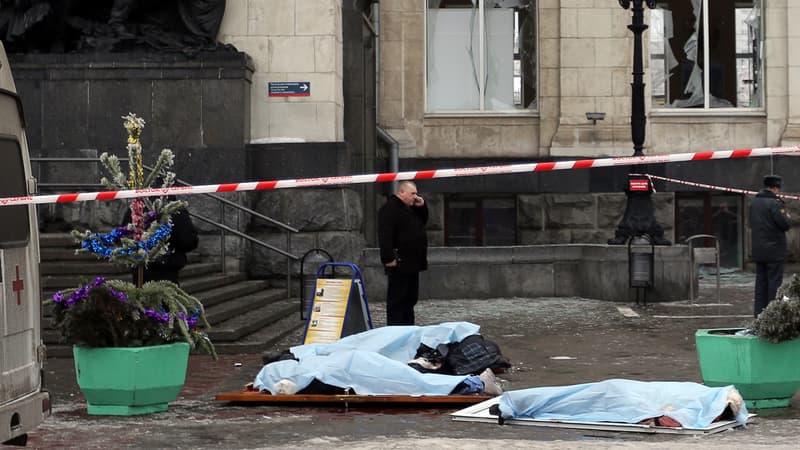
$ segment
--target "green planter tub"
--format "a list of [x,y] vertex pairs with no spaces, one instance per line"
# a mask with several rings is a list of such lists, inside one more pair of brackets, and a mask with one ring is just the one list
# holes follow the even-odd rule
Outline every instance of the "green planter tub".
[[87,401],[89,414],[126,416],[166,411],[169,403],[176,400],[185,381],[189,352],[189,344],[184,342],[146,347],[129,347],[90,348],[74,346],[73,350],[77,381]]
[[721,329],[701,329],[696,331],[695,336],[696,345],[703,381],[707,386],[718,387],[733,384],[738,389],[749,408],[773,408],[790,406],[791,399],[800,386],[800,338],[775,344],[754,336],[737,336],[733,334],[742,328]]

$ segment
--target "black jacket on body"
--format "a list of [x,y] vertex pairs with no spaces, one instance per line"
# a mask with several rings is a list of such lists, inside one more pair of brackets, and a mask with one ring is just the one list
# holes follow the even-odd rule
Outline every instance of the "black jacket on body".
[[385,264],[397,259],[398,264],[397,270],[403,273],[412,273],[427,270],[427,239],[425,228],[428,218],[428,210],[427,205],[408,207],[396,195],[392,195],[380,209],[378,215],[378,232],[381,262]]
[[773,192],[767,189],[763,189],[756,196],[750,206],[751,248],[751,255],[754,262],[769,262],[784,261],[787,251],[787,241],[785,233],[790,229],[790,220],[786,214],[784,202]]

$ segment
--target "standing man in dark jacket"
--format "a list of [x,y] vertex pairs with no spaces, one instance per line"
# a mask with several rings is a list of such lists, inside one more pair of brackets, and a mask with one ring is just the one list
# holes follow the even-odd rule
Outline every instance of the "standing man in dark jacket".
[[415,183],[408,181],[401,181],[398,186],[396,194],[389,197],[385,205],[378,212],[378,230],[381,261],[384,265],[388,278],[387,295],[387,325],[415,325],[414,308],[418,300],[419,272],[427,270],[427,239],[425,228],[428,218],[428,209],[423,198],[418,195]]
[[751,249],[752,258],[756,265],[756,273],[754,311],[755,318],[775,298],[777,290],[782,282],[784,261],[787,250],[786,232],[790,227],[790,218],[786,212],[784,203],[777,195],[781,188],[782,180],[780,176],[770,175],[764,177],[764,188],[756,196],[750,205]]

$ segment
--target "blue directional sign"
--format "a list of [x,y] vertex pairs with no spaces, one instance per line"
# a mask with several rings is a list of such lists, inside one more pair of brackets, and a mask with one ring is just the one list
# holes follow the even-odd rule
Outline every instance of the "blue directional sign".
[[268,82],[269,97],[310,96],[311,90],[311,82]]

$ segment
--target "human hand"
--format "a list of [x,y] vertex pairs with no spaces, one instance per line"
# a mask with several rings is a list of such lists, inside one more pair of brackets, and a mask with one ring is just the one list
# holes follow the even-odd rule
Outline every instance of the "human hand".
[[425,203],[424,199],[420,196],[418,195],[414,197],[413,206],[423,206]]
[[394,260],[390,262],[385,264],[386,267],[396,267],[397,265],[397,260]]

